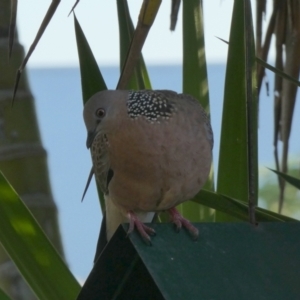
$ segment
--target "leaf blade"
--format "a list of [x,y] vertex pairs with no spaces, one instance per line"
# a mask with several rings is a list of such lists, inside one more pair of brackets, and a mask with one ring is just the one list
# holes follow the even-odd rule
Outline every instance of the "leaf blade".
[[0,291],[0,300],[11,300],[11,298],[5,293],[4,292],[1,288]]
[[289,175],[276,170],[272,169],[269,168],[269,170],[273,171],[275,173],[280,176],[289,183],[295,187],[299,189],[300,189],[300,179],[298,179],[294,177]]
[[[126,58],[124,64],[123,64],[121,73],[116,89],[124,89],[126,88],[134,73],[138,61],[141,56],[141,52],[145,41],[158,12],[162,0],[151,0],[153,1],[144,0],[142,4],[138,20],[138,23],[133,36],[131,40],[129,48],[126,54]],[[130,20],[130,16],[124,19],[126,20]],[[130,28],[130,23],[129,25],[127,21],[127,28]],[[129,12],[127,9],[127,16],[129,16]]]
[[[255,95],[255,76],[253,30],[250,2],[248,1],[235,1],[233,11],[228,52],[228,56],[226,73],[222,122],[219,164],[217,184],[217,191],[222,194],[244,201],[252,200],[251,208],[257,203],[258,178],[257,131],[257,99]],[[217,219],[224,221],[232,221],[232,218],[228,218],[223,214],[217,214]],[[251,213],[251,221],[253,222],[254,217]]]
[[1,243],[24,277],[38,298],[43,299],[74,299],[79,291],[80,286],[50,242],[30,212],[7,181],[1,171],[0,174],[0,239]]
[[[97,63],[86,38],[78,21],[74,13],[74,23],[76,38],[80,68],[81,77],[82,95],[83,102],[84,106],[91,96],[100,91],[108,89],[107,87]],[[105,211],[105,203],[104,196],[97,182],[96,181],[97,190],[102,213]],[[89,184],[91,178],[89,177],[84,193],[85,194]]]
[[[197,0],[191,0],[189,1],[183,1],[183,9],[182,13],[183,19],[183,81],[182,83],[183,93],[191,95],[197,99],[206,111],[208,115],[210,114],[208,85],[206,59],[205,54],[204,32],[203,23],[203,10],[202,3]],[[195,222],[200,221],[214,221],[214,211],[204,206],[198,205],[192,202],[186,202],[181,204],[177,207],[181,214],[190,220]],[[212,165],[208,180],[203,188],[214,190],[214,185],[213,166]]]
[[[134,33],[134,27],[131,19],[127,2],[128,1],[118,0],[117,3],[118,16],[120,37],[120,61],[121,71],[125,64],[127,56]],[[140,57],[135,66],[134,72],[129,81],[126,88],[129,89],[139,90],[144,89],[151,89],[151,85],[150,80],[145,63],[143,57],[142,52]]]
[[80,66],[81,79],[82,93],[83,103],[85,104],[89,99],[93,95],[98,92],[102,90],[106,90],[107,88],[104,80],[95,58],[88,43],[86,38],[78,21],[74,13],[74,23],[76,39]]
[[[201,190],[199,194],[191,200],[199,204],[205,205],[227,214],[242,221],[248,221],[248,204],[244,202],[222,194],[213,192],[206,190]],[[292,218],[257,207],[256,210],[257,217],[257,221],[262,221],[260,222],[267,221],[272,222],[276,221],[285,222],[299,222]]]

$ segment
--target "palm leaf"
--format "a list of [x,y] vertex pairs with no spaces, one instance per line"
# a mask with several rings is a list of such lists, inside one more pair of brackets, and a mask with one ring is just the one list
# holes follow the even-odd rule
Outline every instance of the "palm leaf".
[[[130,15],[128,7],[127,1],[122,0],[118,0],[117,3],[118,15],[120,38],[120,65],[122,70],[125,65],[126,60],[130,46],[134,33],[134,29],[132,21]],[[151,89],[151,85],[149,76],[146,67],[142,54],[141,53],[139,60],[138,60],[134,69],[134,72],[127,85],[127,89],[141,90],[142,89]]]
[[272,171],[283,178],[285,180],[295,187],[299,189],[300,189],[300,179],[298,179],[296,178],[281,172],[271,169],[270,170]]
[[[252,28],[253,25],[245,22],[251,17],[251,10],[245,6],[246,1],[235,1],[232,18],[225,83],[223,112],[218,175],[217,192],[244,201],[248,200],[250,188],[255,202],[257,201],[257,183],[258,179],[257,162],[257,113],[256,100],[253,94],[255,92],[254,69],[254,50]],[[233,220],[232,218],[228,218],[221,214],[217,214],[217,220]],[[252,154],[248,156],[250,149]]]
[[[247,221],[249,218],[249,208],[248,204],[243,201],[235,199],[231,197],[217,193],[206,190],[201,190],[199,194],[191,200],[199,204],[201,204],[217,210],[217,211],[225,213],[233,217],[238,220],[243,221]],[[280,214],[276,213],[257,207],[256,212],[257,221],[262,222],[269,221],[292,222],[298,222],[297,220]]]
[[10,300],[12,299],[8,297],[7,294],[6,295],[2,289],[0,289],[0,300]]
[[[207,73],[204,38],[203,17],[202,1],[194,0],[183,1],[183,93],[189,94],[197,98],[208,114],[210,111],[209,106],[209,99]],[[200,206],[192,202],[185,202],[177,207],[183,216],[195,222],[198,221],[212,221],[214,218],[214,211],[201,205]],[[213,168],[212,166],[209,178],[204,188],[210,189],[214,189],[213,174]]]
[[0,173],[0,239],[1,243],[31,288],[39,299],[74,299],[79,291],[80,286],[67,267],[65,263],[50,242],[28,209],[18,196],[1,172]]
[[81,79],[82,93],[83,103],[85,104],[89,99],[93,95],[98,92],[107,88],[100,70],[85,36],[77,19],[74,13],[74,22],[76,38],[78,53],[80,68]]
[[[82,91],[83,105],[87,102],[91,96],[100,91],[107,89],[105,82],[89,45],[85,36],[74,13],[74,22],[78,53],[79,61],[80,65],[81,81]],[[100,188],[96,182],[96,184],[102,213],[105,209],[105,203],[104,196]],[[92,178],[93,174],[93,169],[88,178],[86,186],[83,194],[83,198]]]

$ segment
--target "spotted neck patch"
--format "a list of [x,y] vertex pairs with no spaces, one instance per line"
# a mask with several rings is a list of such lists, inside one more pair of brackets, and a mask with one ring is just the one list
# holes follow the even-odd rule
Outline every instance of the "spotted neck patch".
[[171,118],[174,111],[174,107],[168,98],[162,93],[155,92],[150,90],[148,91],[130,91],[128,95],[127,105],[128,113],[131,119],[135,119],[141,116],[145,117],[148,121],[153,122],[157,122],[161,119],[163,120],[167,120]]

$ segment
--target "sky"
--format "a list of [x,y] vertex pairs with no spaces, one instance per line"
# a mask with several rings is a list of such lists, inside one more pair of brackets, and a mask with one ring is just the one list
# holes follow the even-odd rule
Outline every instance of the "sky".
[[[109,0],[93,0],[87,1],[81,0],[75,10],[76,15],[90,44],[97,61],[103,65],[118,64],[118,27],[116,9],[116,1]],[[78,64],[74,28],[73,15],[67,16],[75,0],[65,0],[60,3],[55,14],[33,54],[28,65],[32,67],[54,66],[73,66]],[[147,63],[156,64],[169,64],[180,63],[182,55],[181,34],[181,16],[178,20],[177,28],[174,33],[169,31],[170,0],[163,0],[154,24],[151,29],[143,50],[144,57]],[[233,0],[212,0],[204,1],[206,52],[208,62],[225,62],[227,53],[227,46],[215,36],[228,40]],[[19,1],[18,20],[19,39],[27,51],[47,10],[50,1],[23,0]],[[136,23],[141,1],[129,0],[130,10],[133,22]]]

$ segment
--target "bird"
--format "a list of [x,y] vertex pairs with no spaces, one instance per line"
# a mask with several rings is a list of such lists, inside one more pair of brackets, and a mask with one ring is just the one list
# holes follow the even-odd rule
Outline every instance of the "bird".
[[175,206],[191,199],[198,193],[205,183],[209,175],[212,160],[213,134],[209,118],[200,104],[195,98],[187,94],[182,94],[169,90],[103,90],[92,96],[85,104],[83,114],[87,132],[86,147],[91,150],[93,166],[92,170],[101,189],[104,194],[106,210],[106,237],[108,242],[120,224],[125,222],[129,223],[128,235],[135,229],[139,232],[144,241],[151,244],[151,236],[156,234],[154,229],[144,223],[150,223],[158,212],[167,211],[178,232],[183,226],[195,240],[199,234],[198,229],[179,213]]

